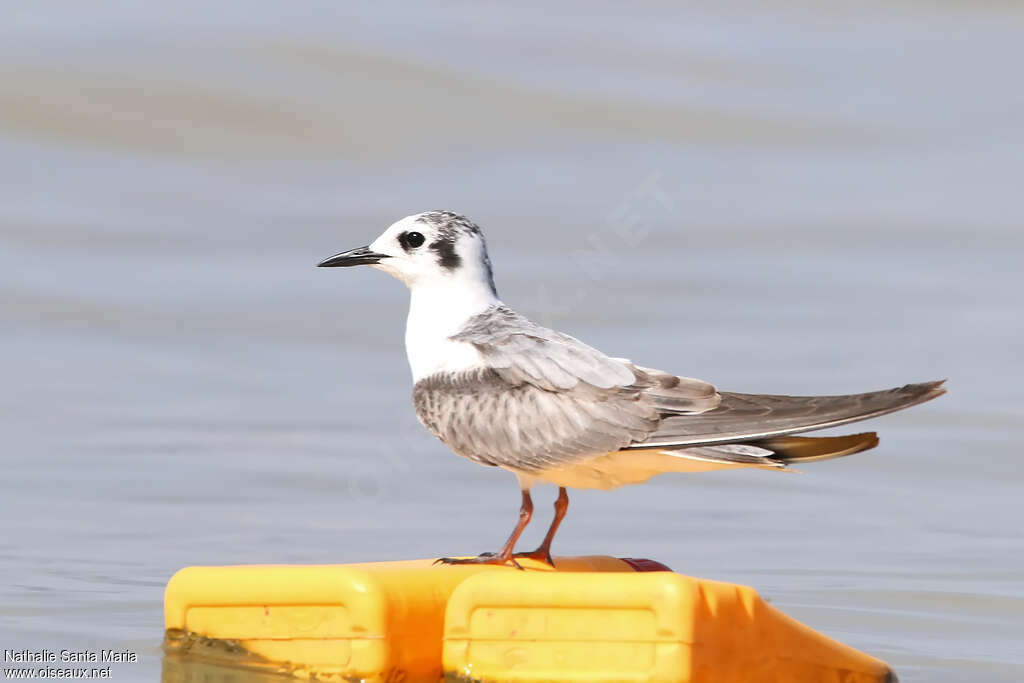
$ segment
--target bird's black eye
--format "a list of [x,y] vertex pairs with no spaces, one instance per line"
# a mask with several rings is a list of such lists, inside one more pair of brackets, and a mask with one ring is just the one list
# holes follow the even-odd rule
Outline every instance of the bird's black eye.
[[413,231],[414,232],[406,232],[399,235],[399,241],[401,246],[407,251],[411,249],[420,247],[424,243],[425,238],[421,233]]

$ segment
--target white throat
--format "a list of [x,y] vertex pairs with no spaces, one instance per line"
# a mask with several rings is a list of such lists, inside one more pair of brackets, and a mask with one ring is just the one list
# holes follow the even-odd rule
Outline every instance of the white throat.
[[437,372],[458,372],[482,366],[481,354],[470,344],[451,340],[451,336],[459,332],[470,318],[494,306],[502,303],[485,282],[468,282],[464,279],[451,279],[419,284],[411,288],[410,306],[405,337],[406,349],[414,383]]

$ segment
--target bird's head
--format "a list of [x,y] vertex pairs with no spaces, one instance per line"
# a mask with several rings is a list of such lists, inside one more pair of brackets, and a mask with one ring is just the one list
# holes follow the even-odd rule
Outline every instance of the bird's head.
[[320,262],[319,267],[337,267],[368,265],[396,277],[413,290],[423,287],[454,285],[465,288],[483,287],[496,297],[491,266],[483,235],[479,227],[464,216],[448,211],[430,211],[405,217],[391,225],[370,245],[339,253]]

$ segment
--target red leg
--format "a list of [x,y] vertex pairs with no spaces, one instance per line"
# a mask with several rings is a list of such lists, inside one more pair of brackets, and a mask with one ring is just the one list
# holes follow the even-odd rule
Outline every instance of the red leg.
[[452,558],[446,557],[440,558],[436,561],[445,564],[489,564],[500,565],[511,564],[521,569],[520,565],[514,560],[514,548],[517,541],[532,518],[533,508],[532,499],[528,489],[522,489],[522,499],[518,522],[507,540],[498,553],[485,553],[473,558]]
[[534,551],[527,553],[517,553],[513,557],[525,557],[545,562],[554,568],[554,563],[550,553],[551,545],[554,537],[559,527],[567,512],[569,499],[565,487],[560,487],[558,497],[554,504],[555,514],[552,522],[541,545]]

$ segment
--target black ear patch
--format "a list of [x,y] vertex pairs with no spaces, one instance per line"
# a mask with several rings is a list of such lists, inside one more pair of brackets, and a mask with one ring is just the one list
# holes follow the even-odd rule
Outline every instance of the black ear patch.
[[461,264],[462,260],[455,248],[455,240],[442,238],[430,244],[429,248],[438,254],[438,262],[440,266],[450,271],[458,268]]

